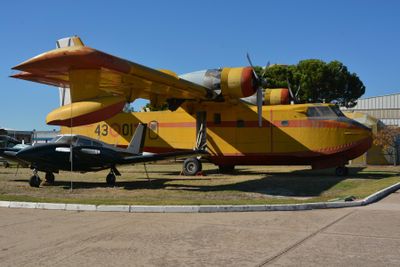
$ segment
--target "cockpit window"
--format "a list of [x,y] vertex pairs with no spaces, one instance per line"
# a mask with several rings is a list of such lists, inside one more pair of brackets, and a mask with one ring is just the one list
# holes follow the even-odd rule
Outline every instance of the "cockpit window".
[[344,116],[344,115],[340,110],[338,107],[334,106],[333,107],[329,106],[318,106],[314,107],[309,107],[307,110],[307,117],[321,117],[325,118],[340,117]]
[[61,136],[60,138],[55,141],[55,143],[63,143],[68,144],[75,143],[77,140],[77,136]]
[[339,108],[338,106],[335,106],[331,107],[332,111],[336,113],[335,114],[339,117],[345,117],[345,116]]
[[319,117],[320,115],[316,108],[317,107],[309,107],[307,110],[307,117]]
[[61,136],[57,136],[53,138],[48,142],[53,143],[57,143],[57,141],[61,138],[63,137]]
[[81,137],[79,137],[76,145],[81,146],[90,146],[92,145],[92,141]]
[[329,108],[331,107],[326,107],[327,106],[323,107],[317,107],[317,110],[321,113],[322,117],[337,117],[335,113]]

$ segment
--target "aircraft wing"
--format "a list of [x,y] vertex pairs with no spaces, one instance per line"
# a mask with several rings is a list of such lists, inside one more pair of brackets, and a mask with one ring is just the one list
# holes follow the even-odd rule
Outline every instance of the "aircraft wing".
[[17,163],[23,165],[21,166],[26,166],[27,164],[27,162],[21,160],[16,157],[16,154],[22,149],[6,148],[1,148],[0,151],[0,157],[2,157],[7,160],[16,162]]
[[118,163],[122,165],[125,164],[129,164],[146,162],[159,161],[161,160],[175,158],[192,156],[199,155],[197,156],[209,154],[203,150],[191,150],[189,151],[179,151],[163,153],[155,154],[149,154],[134,156],[129,156],[122,159],[122,160]]
[[117,57],[86,46],[81,43],[79,45],[55,49],[36,56],[12,68],[21,72],[11,76],[12,77],[60,87],[70,87],[72,104],[60,107],[49,114],[47,118],[47,123],[56,125],[73,126],[88,124],[109,118],[122,110],[125,104],[133,101],[138,98],[143,98],[160,103],[168,99],[192,99],[205,100],[215,97],[215,92],[208,88],[180,78],[173,72],[168,70],[157,70]]

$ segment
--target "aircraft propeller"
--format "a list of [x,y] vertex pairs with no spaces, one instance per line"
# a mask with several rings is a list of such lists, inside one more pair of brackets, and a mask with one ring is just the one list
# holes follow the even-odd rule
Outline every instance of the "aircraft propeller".
[[294,103],[298,103],[299,102],[298,99],[298,94],[300,90],[301,86],[299,85],[295,94],[293,94],[293,92],[291,88],[291,85],[288,78],[287,77],[287,81],[289,93],[291,97],[294,102]]
[[288,77],[286,80],[287,82],[289,93],[292,100],[295,101],[295,97],[292,91],[290,83]]
[[256,78],[257,84],[256,100],[257,104],[258,123],[259,127],[262,127],[262,111],[263,99],[262,90],[265,85],[266,87],[266,84],[267,80],[261,76],[260,78],[255,71],[255,69],[250,58],[249,54],[247,52],[246,56],[249,63],[252,69],[254,77]]

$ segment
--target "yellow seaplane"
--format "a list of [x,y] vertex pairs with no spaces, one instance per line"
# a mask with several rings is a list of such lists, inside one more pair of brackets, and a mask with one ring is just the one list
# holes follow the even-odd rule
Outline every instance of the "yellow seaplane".
[[[348,170],[345,166],[349,161],[361,155],[370,148],[372,140],[370,129],[355,121],[348,118],[333,104],[293,104],[290,89],[262,89],[264,81],[258,77],[249,59],[250,67],[220,68],[187,73],[179,76],[171,70],[156,70],[100,51],[84,45],[80,38],[76,36],[57,40],[57,48],[34,57],[12,68],[21,71],[12,77],[60,87],[61,106],[49,113],[46,119],[47,124],[62,126],[61,132],[85,135],[116,146],[127,147],[138,123],[147,123],[148,129],[143,151],[157,153],[178,150],[185,150],[197,147],[205,148],[208,152],[207,160],[217,165],[221,172],[232,171],[236,165],[311,165],[313,169],[336,167],[336,175],[346,175]],[[148,99],[154,107],[168,104],[168,110],[151,112],[124,112],[124,107],[138,98]],[[183,172],[187,175],[194,175],[201,170],[201,162],[196,158],[189,158],[184,161]]]

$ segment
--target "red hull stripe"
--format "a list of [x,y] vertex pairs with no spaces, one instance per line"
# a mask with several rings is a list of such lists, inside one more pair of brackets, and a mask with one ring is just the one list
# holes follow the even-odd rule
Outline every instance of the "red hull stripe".
[[[310,151],[291,153],[258,153],[236,154],[229,154],[210,156],[210,161],[215,164],[220,165],[311,165],[315,168],[323,168],[336,167],[345,164],[349,160],[353,159],[361,155],[370,148],[372,141],[371,137],[341,148],[332,149],[331,153],[323,154],[318,151]],[[145,151],[156,153],[170,152],[174,149],[170,147],[168,148],[144,147]]]
[[[358,127],[350,125],[349,124],[332,120],[331,121],[325,120],[285,120],[283,121],[277,120],[272,122],[274,126],[282,128],[308,128],[343,128],[347,129],[356,128]],[[158,127],[179,128],[189,128],[196,127],[196,122],[160,122]],[[213,122],[207,122],[207,127],[212,128],[237,128],[237,121],[222,121],[221,123],[217,124]],[[249,128],[258,128],[258,121],[244,121],[244,127]],[[263,127],[271,127],[271,122],[263,120]]]
[[[371,136],[360,141],[338,146],[325,148],[316,150],[302,151],[298,152],[276,153],[226,153],[219,155],[211,156],[214,157],[253,157],[272,156],[270,157],[278,156],[282,156],[305,157],[313,157],[323,155],[330,155],[339,153],[351,150],[358,147],[369,147],[372,142]],[[174,151],[174,147],[155,147],[145,146],[143,150],[147,152],[158,153],[170,152]]]
[[158,125],[160,127],[177,128],[189,128],[196,127],[196,123],[194,122],[159,122]]

